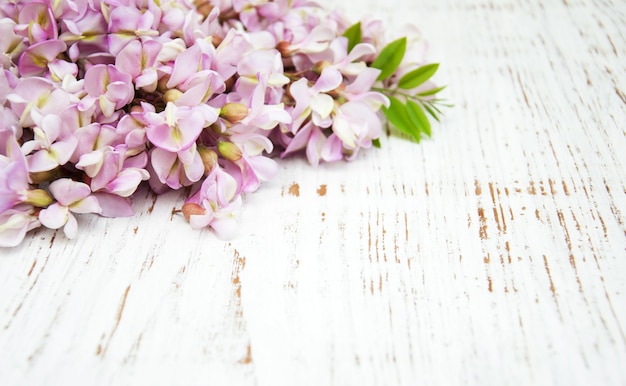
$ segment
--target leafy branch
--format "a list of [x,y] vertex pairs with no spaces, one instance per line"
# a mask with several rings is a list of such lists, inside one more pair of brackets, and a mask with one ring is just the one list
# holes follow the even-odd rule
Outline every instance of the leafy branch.
[[[420,141],[422,134],[431,137],[431,125],[428,116],[437,121],[442,114],[441,107],[451,107],[443,99],[434,97],[446,86],[434,87],[424,91],[415,92],[416,89],[424,84],[433,77],[439,67],[438,63],[425,64],[405,74],[396,82],[390,79],[402,62],[406,51],[407,39],[403,37],[387,44],[370,66],[381,71],[377,79],[388,86],[371,88],[387,96],[390,101],[389,107],[383,107],[382,111],[390,124],[403,133],[408,135],[416,141]],[[348,28],[343,35],[348,39],[348,51],[363,40],[360,22]],[[379,142],[374,143],[379,146]]]

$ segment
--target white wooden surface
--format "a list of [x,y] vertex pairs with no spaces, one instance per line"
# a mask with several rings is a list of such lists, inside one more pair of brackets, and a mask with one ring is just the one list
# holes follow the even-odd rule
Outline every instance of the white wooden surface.
[[430,59],[443,62],[436,79],[449,85],[446,95],[456,106],[435,129],[433,138],[416,145],[397,138],[383,138],[383,149],[364,152],[355,162],[311,168],[299,159],[282,162],[280,176],[246,198],[239,236],[226,243],[207,232],[190,230],[182,216],[170,214],[183,201],[178,192],[157,198],[143,191],[134,203],[137,215],[129,219],[80,218],[79,238],[68,242],[61,232],[36,231],[18,248],[0,250],[0,385],[356,385],[475,384],[486,385],[626,385],[626,137],[626,4],[622,1],[423,0],[377,1],[350,0],[342,5],[360,16],[373,13],[398,33],[404,21],[417,24],[431,43]]

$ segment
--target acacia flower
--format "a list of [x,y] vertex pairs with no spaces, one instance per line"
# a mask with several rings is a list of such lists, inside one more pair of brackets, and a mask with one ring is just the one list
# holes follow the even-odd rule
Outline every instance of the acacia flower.
[[29,2],[21,6],[18,17],[18,24],[15,28],[15,32],[27,38],[31,44],[45,41],[49,39],[56,39],[58,35],[58,31],[56,18],[51,8],[46,4],[42,2]]
[[28,205],[21,205],[0,213],[0,247],[13,247],[19,245],[24,238],[27,232],[40,226],[41,224],[37,217],[36,213],[33,207]]
[[148,172],[144,169],[147,158],[143,157],[138,157],[128,158],[126,153],[127,147],[124,145],[119,145],[115,147],[107,146],[90,153],[84,154],[76,165],[76,167],[84,171],[91,178],[90,187],[95,192],[104,192],[114,194],[123,197],[128,197],[134,193],[140,182],[149,178]]
[[[392,124],[404,125],[402,112],[419,114],[415,106],[433,115],[436,89],[422,78],[437,67],[412,68],[423,61],[405,57],[407,38],[402,38],[382,47],[381,23],[367,19],[351,26],[339,12],[329,13],[310,0],[15,0],[0,2],[0,200],[0,246],[17,245],[28,231],[42,225],[54,229],[62,228],[70,239],[77,233],[76,213],[94,213],[108,217],[131,216],[131,198],[144,180],[157,193],[188,186],[193,194],[181,209],[193,228],[211,227],[219,237],[227,237],[235,231],[234,215],[241,205],[241,194],[252,192],[277,173],[276,153],[283,157],[303,151],[311,164],[354,158],[360,149],[370,147],[382,133],[382,117],[390,119]],[[401,131],[423,130],[427,122],[416,128],[415,119]],[[397,96],[392,109],[386,95]]]
[[382,124],[378,115],[374,112],[370,106],[365,103],[358,101],[350,101],[340,106],[336,111],[333,121],[333,132],[340,138],[344,145],[344,147],[350,151],[355,151],[360,147],[370,148],[373,139],[380,137],[382,133]]
[[64,178],[53,181],[48,188],[57,202],[44,209],[39,212],[39,221],[46,227],[52,229],[58,229],[62,227],[66,236],[71,239],[74,238],[77,232],[77,223],[76,219],[72,213],[100,213],[102,209],[99,204],[97,199],[91,195],[91,189],[85,183],[77,182],[67,178]]
[[107,52],[107,24],[103,14],[100,9],[95,9],[88,2],[78,1],[76,5],[82,7],[77,16],[65,18],[62,21],[63,30],[59,38],[69,45],[68,54],[72,61],[77,61],[81,58],[85,58],[91,55]]
[[126,45],[119,53],[116,57],[115,66],[121,71],[131,75],[133,81],[137,89],[144,89],[148,92],[154,92],[157,86],[158,76],[156,66],[157,58],[162,47],[161,43],[155,40],[133,40]]
[[40,77],[27,77],[25,78],[20,78],[14,88],[13,92],[9,93],[6,98],[10,103],[12,110],[19,118],[20,125],[24,127],[31,127],[35,125],[35,121],[39,121],[45,116],[51,114],[56,114],[68,107],[70,103],[70,96],[66,90],[59,88],[51,81]]
[[265,86],[271,88],[280,88],[290,82],[284,74],[283,65],[280,54],[274,50],[263,50],[261,51],[253,51],[242,58],[237,67],[237,72],[240,76],[237,82],[236,91],[245,98],[253,92],[255,88],[260,82],[260,73],[265,80]]
[[327,137],[318,126],[314,125],[311,121],[300,128],[293,138],[288,140],[288,144],[285,149],[281,154],[283,158],[295,153],[303,149],[305,149],[307,159],[311,165],[316,166],[322,161],[331,162],[337,161],[343,159],[343,148],[341,140],[334,133]]
[[132,76],[121,71],[113,65],[108,65],[100,64],[89,68],[85,74],[85,89],[88,95],[80,101],[79,108],[84,111],[96,103],[105,117],[111,117],[116,110],[120,109],[132,101],[134,94],[134,89],[132,83]]
[[304,121],[312,115],[313,123],[319,127],[326,128],[332,124],[332,120],[330,117],[335,105],[334,99],[327,92],[334,90],[340,86],[343,82],[343,78],[340,72],[332,68],[325,68],[322,72],[320,76],[312,87],[308,87],[308,79],[302,78],[290,85],[290,92],[296,103],[294,108],[291,113],[293,121],[291,128],[291,133],[296,133]]
[[215,48],[207,41],[203,39],[198,39],[194,44],[176,56],[173,67],[166,85],[169,89],[175,87],[183,83],[200,71],[206,70],[210,70],[213,59]]
[[205,170],[202,159],[197,151],[197,147],[194,142],[191,147],[174,153],[157,147],[152,149],[150,157],[152,166],[160,182],[173,189],[177,189],[183,186],[188,186],[195,182],[199,181],[203,175]]
[[28,164],[30,172],[39,172],[50,171],[58,166],[63,165],[69,161],[77,145],[78,141],[71,133],[64,132],[61,119],[58,115],[49,114],[37,120],[36,125],[33,129],[34,139],[26,142],[22,146],[22,151],[27,155]]
[[215,232],[217,236],[224,239],[232,236],[236,230],[235,212],[241,207],[241,197],[238,193],[237,183],[233,177],[218,166],[215,167],[203,182],[199,190],[192,196],[188,199],[183,207],[183,212],[193,228],[198,228],[211,227]]
[[0,214],[17,204],[24,201],[26,193],[29,187],[28,172],[27,162],[12,131],[7,129],[0,128]]
[[157,28],[161,15],[158,7],[154,6],[151,1],[149,8],[141,10],[134,6],[116,6],[110,11],[108,25],[108,47],[111,54],[116,55],[123,49],[126,44],[142,36],[149,36],[153,37],[159,35]]
[[18,35],[14,32],[16,24],[12,19],[6,18],[0,18],[0,36],[3,36],[0,40],[0,68],[8,68],[12,66],[12,61],[20,55],[27,48],[26,39],[22,36]]
[[145,114],[145,118],[148,124],[146,128],[146,134],[151,143],[158,147],[171,152],[176,152],[187,149],[193,145],[205,126],[205,117],[201,112],[193,108],[185,106],[178,107],[170,101],[163,112],[159,113],[149,112]]
[[248,101],[248,113],[246,117],[241,120],[241,124],[253,128],[259,128],[263,130],[271,130],[280,123],[285,124],[290,123],[292,119],[289,113],[285,111],[284,103],[270,104],[266,104],[267,86],[268,76],[259,74],[257,83],[252,92]]
[[262,153],[270,153],[274,147],[272,143],[265,135],[247,133],[245,136],[233,135],[233,139],[238,140],[238,142],[219,142],[217,148],[220,155],[224,158],[225,170],[233,176],[236,180],[240,191],[245,192],[252,192],[258,189],[262,181],[266,181],[274,177],[278,170],[276,162]]

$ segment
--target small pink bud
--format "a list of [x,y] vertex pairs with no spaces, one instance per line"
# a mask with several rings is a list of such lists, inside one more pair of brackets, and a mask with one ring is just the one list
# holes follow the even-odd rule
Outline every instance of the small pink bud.
[[232,103],[227,103],[222,107],[220,112],[220,116],[229,122],[233,124],[240,122],[242,119],[246,118],[249,112],[248,107],[241,103],[230,102]]
[[24,203],[30,204],[36,207],[45,208],[52,204],[54,201],[50,195],[46,191],[42,189],[36,189],[32,190],[28,190],[26,193],[26,198],[24,201]]
[[242,158],[242,154],[240,149],[232,142],[218,142],[218,150],[220,154],[226,159],[232,161],[236,161]]
[[166,74],[167,75],[162,76],[157,82],[157,86],[158,90],[165,91],[169,90],[168,89],[167,84],[169,82],[170,78],[170,76]]
[[200,145],[197,150],[202,160],[204,167],[205,175],[208,175],[218,163],[218,156],[216,152],[210,149]]
[[213,7],[208,0],[194,0],[193,3],[196,8],[198,12],[206,18],[210,13],[213,9]]
[[293,49],[290,42],[286,41],[282,41],[277,44],[276,48],[280,53],[283,58],[289,57],[293,55],[294,54],[296,50]]
[[52,169],[54,170],[39,172],[31,172],[29,173],[29,177],[32,183],[35,184],[39,184],[54,179],[58,174],[58,169]]
[[132,107],[131,105],[130,112],[133,113],[142,113],[144,112],[144,108],[140,105],[133,105]]
[[177,89],[170,89],[165,92],[163,98],[166,103],[169,102],[176,102],[183,94],[184,93]]
[[333,64],[328,61],[321,61],[314,64],[313,71],[318,74],[321,74],[323,70]]
[[193,203],[187,203],[183,205],[182,210],[183,214],[187,220],[188,221],[190,221],[190,217],[193,215],[203,215],[206,213],[205,209],[201,206],[197,204]]

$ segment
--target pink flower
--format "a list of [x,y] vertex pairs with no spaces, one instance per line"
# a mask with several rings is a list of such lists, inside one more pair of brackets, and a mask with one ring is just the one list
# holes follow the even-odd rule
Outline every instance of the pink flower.
[[24,238],[27,232],[40,226],[41,224],[35,214],[35,211],[33,207],[28,205],[21,205],[19,206],[0,213],[0,247],[13,247],[19,245]]
[[209,42],[202,40],[197,40],[193,45],[185,50],[176,57],[167,85],[168,88],[176,87],[185,82],[192,77],[198,72],[211,69],[211,65],[213,58],[215,49]]
[[137,89],[142,88],[149,92],[154,92],[157,86],[158,76],[156,68],[156,64],[157,58],[162,46],[162,44],[155,40],[133,40],[125,46],[116,57],[115,67],[121,71],[131,75],[133,81]]
[[28,170],[26,160],[21,151],[19,145],[15,136],[11,130],[3,129],[0,128],[0,213],[4,212],[20,202],[24,201],[26,193],[29,187]]
[[237,71],[237,67],[242,58],[254,49],[253,46],[247,37],[243,32],[232,29],[228,31],[228,32],[221,43],[217,47],[215,51],[215,55],[212,62],[212,67],[225,79],[227,79],[234,75]]
[[35,121],[40,121],[46,115],[53,114],[57,114],[64,109],[70,104],[70,97],[67,91],[61,88],[56,87],[55,83],[40,77],[28,77],[26,78],[20,78],[12,93],[8,94],[6,98],[10,102],[12,110],[19,118],[20,125],[24,127],[31,127],[35,125]]
[[0,68],[8,68],[12,65],[12,61],[17,59],[26,48],[26,40],[23,36],[17,35],[14,31],[16,24],[11,18],[0,18],[0,36],[3,36],[0,40],[0,64]]
[[18,24],[15,29],[16,33],[28,38],[31,44],[45,41],[49,39],[56,39],[58,35],[57,25],[55,16],[52,10],[48,5],[41,2],[30,2],[22,6],[19,12],[18,20]]
[[151,154],[151,164],[160,182],[168,186],[173,189],[178,189],[183,186],[188,186],[200,180],[204,173],[204,165],[194,143],[188,149],[179,151],[175,153],[159,148],[152,149]]
[[374,85],[379,74],[380,70],[368,67],[361,71],[350,84],[348,84],[340,94],[350,101],[361,101],[370,105],[374,111],[378,111],[383,105],[389,107],[389,99],[382,94],[371,90]]
[[77,145],[78,141],[71,133],[64,132],[61,119],[58,115],[49,114],[37,120],[36,125],[33,129],[34,139],[26,142],[22,146],[22,151],[28,155],[27,159],[30,172],[40,172],[52,170],[58,166],[66,164],[70,159]]
[[161,16],[159,8],[153,5],[146,9],[140,10],[138,7],[134,6],[118,6],[113,8],[109,16],[108,33],[109,52],[114,55],[118,55],[125,45],[141,36],[158,36],[159,34],[157,27]]
[[281,155],[282,158],[286,157],[299,151],[305,149],[307,159],[311,165],[317,166],[322,160],[328,162],[334,162],[343,159],[342,142],[334,133],[327,138],[320,128],[311,122],[303,126],[289,142],[287,146]]
[[[127,148],[125,145],[120,145],[115,148],[108,146],[93,152],[82,155],[76,167],[84,171],[91,179],[91,190],[95,192],[102,192],[114,194],[123,197],[128,197],[134,193],[140,182],[149,178],[147,171],[143,168],[147,159],[145,157],[135,158],[127,158],[126,152]],[[141,163],[135,163],[138,159]]]
[[80,102],[79,108],[85,110],[97,102],[104,116],[108,117],[112,116],[114,112],[131,102],[134,96],[134,89],[132,83],[132,75],[122,72],[113,65],[106,65],[100,64],[92,67],[85,73],[85,89],[89,95]]
[[372,139],[378,138],[382,133],[382,124],[379,116],[365,103],[357,101],[350,101],[340,106],[337,111],[333,121],[333,131],[342,141],[346,149],[353,151],[360,147],[370,147]]
[[271,130],[280,123],[286,124],[291,122],[291,118],[290,114],[286,112],[283,103],[271,104],[266,104],[267,75],[259,75],[258,82],[252,91],[248,104],[249,111],[246,117],[241,120],[241,124],[253,128],[259,128],[263,130]]
[[326,93],[339,87],[343,82],[343,78],[340,72],[332,68],[326,68],[312,87],[308,87],[308,79],[302,78],[295,82],[290,87],[290,92],[296,103],[295,107],[291,113],[293,121],[291,128],[292,133],[296,133],[304,121],[311,117],[315,125],[324,128],[328,127],[333,123],[330,117],[335,105],[334,99]]
[[65,178],[53,181],[48,188],[57,202],[40,211],[39,216],[39,221],[46,227],[52,229],[58,229],[64,226],[64,232],[67,238],[71,238],[75,237],[77,230],[77,222],[72,213],[101,213],[101,209],[97,199],[91,195],[91,190],[88,185]]
[[219,238],[229,238],[234,234],[236,225],[234,214],[241,207],[241,198],[238,193],[237,183],[233,177],[219,167],[217,165],[203,182],[199,190],[192,196],[187,201],[183,208],[183,212],[193,228],[198,228],[211,227]]
[[94,8],[86,2],[80,1],[76,4],[82,7],[77,16],[64,18],[62,22],[63,30],[59,38],[70,45],[68,53],[72,61],[76,61],[80,58],[84,58],[90,55],[107,52],[107,24],[103,15],[99,8]]
[[205,126],[205,119],[203,114],[199,111],[193,108],[184,106],[179,107],[170,101],[163,112],[159,113],[146,113],[145,118],[149,125],[146,129],[146,133],[149,140],[156,146],[168,151],[175,153],[187,149],[193,145]]
[[284,70],[280,54],[274,50],[257,50],[250,53],[242,58],[237,67],[237,72],[240,76],[237,82],[236,90],[244,99],[252,93],[260,81],[260,75],[265,79],[265,87],[274,88],[280,88],[290,82],[289,79],[283,74]]
[[258,189],[262,181],[266,181],[274,177],[278,171],[277,163],[272,159],[264,155],[263,152],[272,152],[273,144],[267,137],[257,134],[255,135],[248,135],[246,139],[240,143],[222,142],[218,143],[218,150],[222,156],[226,159],[224,169],[235,178],[240,191],[245,192],[252,192]]
[[60,40],[47,40],[32,45],[28,47],[19,59],[18,68],[20,75],[25,76],[34,76],[44,74],[48,69],[48,63],[55,61],[58,55],[66,50],[66,44]]

